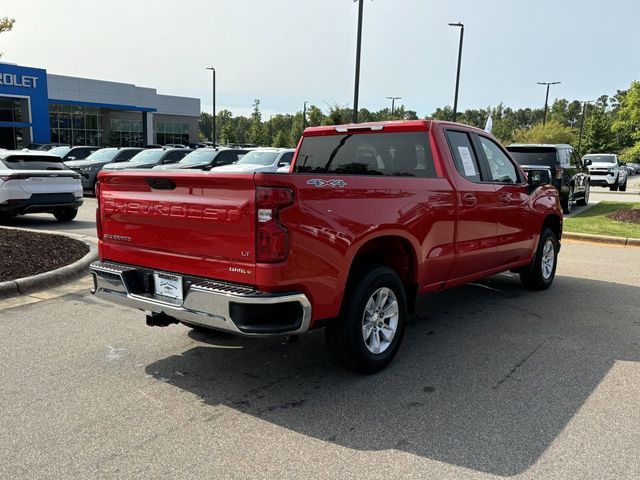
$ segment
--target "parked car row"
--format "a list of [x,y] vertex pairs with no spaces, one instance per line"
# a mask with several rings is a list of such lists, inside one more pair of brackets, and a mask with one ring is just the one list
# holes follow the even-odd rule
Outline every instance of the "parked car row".
[[[74,218],[82,197],[75,188],[63,193],[65,183],[81,183],[81,190],[94,192],[99,171],[147,170],[196,170],[223,173],[289,172],[296,149],[274,148],[235,145],[226,147],[201,144],[185,145],[149,145],[145,147],[120,147],[72,146],[50,143],[29,145],[29,149],[18,152],[1,151],[0,162],[0,217],[32,212],[52,212],[59,220],[69,220]],[[543,169],[548,171],[551,184],[558,190],[563,213],[571,213],[573,203],[584,205],[588,204],[591,186],[609,187],[611,191],[626,191],[629,176],[640,173],[640,164],[623,164],[615,154],[597,153],[580,157],[572,146],[567,144],[513,144],[505,148],[525,172]],[[21,189],[21,184],[14,180],[24,180],[26,195],[14,197],[12,193]],[[500,176],[501,158],[490,164],[497,169],[492,175]],[[6,175],[1,173],[7,169],[20,170]],[[379,163],[380,159],[371,157],[367,162]],[[49,183],[57,185],[52,190],[45,186]],[[481,145],[473,145],[475,149],[480,150]]]

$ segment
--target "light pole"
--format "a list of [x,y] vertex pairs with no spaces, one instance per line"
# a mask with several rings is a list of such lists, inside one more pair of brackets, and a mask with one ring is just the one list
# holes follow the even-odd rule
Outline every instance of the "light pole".
[[395,100],[403,99],[401,98],[403,97],[399,97],[387,96],[386,98],[392,101],[391,114],[392,118],[393,117],[395,108]]
[[303,132],[305,128],[306,130],[306,123],[307,125],[306,116],[306,109],[308,101],[304,101],[303,108]]
[[587,112],[587,108],[588,104],[592,103],[592,101],[584,101],[583,104],[583,108],[580,127],[579,136],[578,148],[577,149],[579,155],[582,156],[581,148],[581,144],[583,133],[584,124],[585,118]]
[[546,85],[546,89],[545,106],[543,121],[543,125],[547,124],[546,123],[546,120],[548,108],[548,104],[549,90],[551,85],[556,85],[562,83],[558,81],[555,82],[537,82],[538,85]]
[[360,68],[361,48],[362,26],[363,8],[364,0],[354,0],[354,2],[358,1],[359,4],[358,9],[358,20],[357,35],[356,58],[355,80],[354,93],[353,119],[353,123],[357,123],[358,117],[358,102],[359,90]]
[[457,118],[458,95],[459,91],[459,86],[461,66],[462,51],[463,47],[464,28],[464,24],[459,22],[457,23],[450,23],[447,25],[454,27],[459,27],[460,29],[459,49],[458,56],[457,69],[455,90],[453,112],[453,121],[455,122]]
[[212,71],[212,99],[213,103],[212,110],[212,124],[211,135],[214,148],[216,144],[216,72],[214,67],[206,67],[206,69]]

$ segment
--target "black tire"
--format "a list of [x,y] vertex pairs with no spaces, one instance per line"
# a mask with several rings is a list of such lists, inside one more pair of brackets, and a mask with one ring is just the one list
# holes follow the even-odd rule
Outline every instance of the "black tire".
[[572,202],[574,190],[571,186],[568,195],[566,199],[562,204],[562,209],[564,214],[570,214],[572,210]]
[[58,221],[63,222],[67,222],[71,221],[76,217],[78,212],[77,208],[68,207],[70,208],[63,208],[57,209],[52,213]]
[[617,178],[615,182],[615,183],[609,187],[610,191],[617,191],[618,187]]
[[590,193],[590,184],[588,183],[587,182],[585,191],[583,197],[577,201],[577,204],[581,206],[585,206],[588,204]]
[[625,179],[625,182],[621,185],[618,187],[619,191],[625,192],[627,189],[627,185],[628,181],[629,180]]
[[[404,287],[398,275],[392,269],[379,265],[369,265],[358,270],[351,280],[345,295],[345,301],[340,318],[334,323],[326,327],[325,335],[328,348],[333,358],[344,367],[364,373],[374,373],[384,368],[396,355],[403,337],[406,320],[406,296]],[[389,318],[380,317],[386,309],[395,313],[394,300],[397,307],[397,314],[391,313]],[[365,324],[368,318],[371,326],[368,337],[364,338]],[[372,313],[366,318],[365,311],[369,301],[375,302],[371,307]],[[395,333],[388,338],[395,320]],[[376,298],[382,302],[378,309],[375,304]],[[376,337],[378,353],[373,353]],[[384,294],[389,291],[394,295],[388,294],[384,298]]]
[[[541,234],[538,246],[534,257],[530,266],[520,272],[520,278],[522,283],[526,288],[534,290],[543,290],[549,288],[553,282],[555,275],[557,265],[558,243],[555,233],[551,229],[545,228]],[[552,256],[553,262],[550,271],[548,269],[549,265],[545,250],[548,241],[554,250]],[[545,260],[545,265],[543,270],[543,260]]]

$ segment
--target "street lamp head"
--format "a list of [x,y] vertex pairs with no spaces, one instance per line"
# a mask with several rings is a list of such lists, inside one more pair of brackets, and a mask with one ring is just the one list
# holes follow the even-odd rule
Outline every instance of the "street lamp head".
[[459,27],[463,28],[464,26],[465,25],[460,22],[456,23],[448,23],[449,26],[455,27]]
[[215,68],[213,67],[206,67],[207,70],[215,71]]
[[538,85],[544,85],[546,86],[551,85],[555,85],[563,83],[559,81],[554,81],[556,82],[537,82]]

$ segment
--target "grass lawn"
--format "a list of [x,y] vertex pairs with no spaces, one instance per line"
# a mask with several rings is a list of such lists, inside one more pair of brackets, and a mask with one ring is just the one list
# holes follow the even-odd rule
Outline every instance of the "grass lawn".
[[636,209],[640,209],[640,203],[610,202],[602,202],[571,218],[565,218],[564,223],[564,231],[589,234],[613,236],[627,238],[640,238],[640,224],[634,223],[615,221],[606,217],[607,214],[621,210]]

